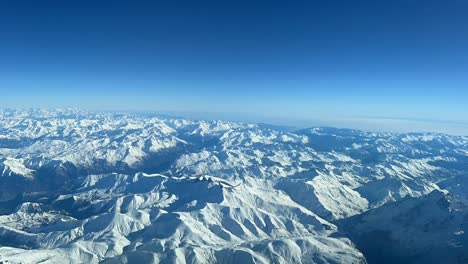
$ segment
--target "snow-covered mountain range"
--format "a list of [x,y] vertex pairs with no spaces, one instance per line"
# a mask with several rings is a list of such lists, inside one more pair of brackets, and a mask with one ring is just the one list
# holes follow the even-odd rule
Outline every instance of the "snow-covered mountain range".
[[314,128],[292,131],[268,125],[217,121],[203,121],[138,114],[112,113],[91,113],[73,110],[2,110],[0,114],[0,263],[307,263],[429,263],[446,259],[452,263],[466,263],[468,259],[468,239],[465,233],[468,219],[468,137],[429,133],[393,134],[330,128]]

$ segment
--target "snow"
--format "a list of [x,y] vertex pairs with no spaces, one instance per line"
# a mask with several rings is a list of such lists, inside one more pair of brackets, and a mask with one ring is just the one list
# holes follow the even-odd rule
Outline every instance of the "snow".
[[17,175],[19,175],[29,179],[33,179],[35,171],[26,167],[23,160],[21,159],[17,159],[9,157],[8,156],[4,162],[3,160],[4,168],[2,174],[3,175],[5,175],[13,173]]

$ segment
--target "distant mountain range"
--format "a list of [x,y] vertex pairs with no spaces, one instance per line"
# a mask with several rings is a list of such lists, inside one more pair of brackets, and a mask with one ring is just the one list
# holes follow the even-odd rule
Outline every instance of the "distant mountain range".
[[293,131],[263,124],[197,120],[122,113],[90,113],[77,110],[36,110],[26,111],[4,110],[0,112],[0,263],[468,263],[468,257],[468,137],[431,133],[374,133],[355,130],[317,127]]

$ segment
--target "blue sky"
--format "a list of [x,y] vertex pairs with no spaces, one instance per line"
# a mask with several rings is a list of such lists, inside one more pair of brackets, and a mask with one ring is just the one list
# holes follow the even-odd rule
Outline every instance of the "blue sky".
[[204,117],[214,116],[305,125],[321,124],[380,130],[431,130],[468,135],[468,15],[468,2],[459,0],[435,1],[179,1],[45,1],[1,1],[0,6],[0,89],[2,96],[1,107],[77,107],[95,110],[131,110],[185,112]]

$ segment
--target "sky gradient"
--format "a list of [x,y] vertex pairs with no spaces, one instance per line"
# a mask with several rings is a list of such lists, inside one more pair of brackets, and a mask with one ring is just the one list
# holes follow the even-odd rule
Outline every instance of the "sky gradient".
[[389,1],[99,1],[19,1],[0,2],[0,77],[1,107],[76,107],[94,110],[131,110],[191,113],[202,118],[212,116],[297,125],[329,125],[377,130],[434,131],[468,135],[468,2],[460,0],[436,1],[403,0]]

